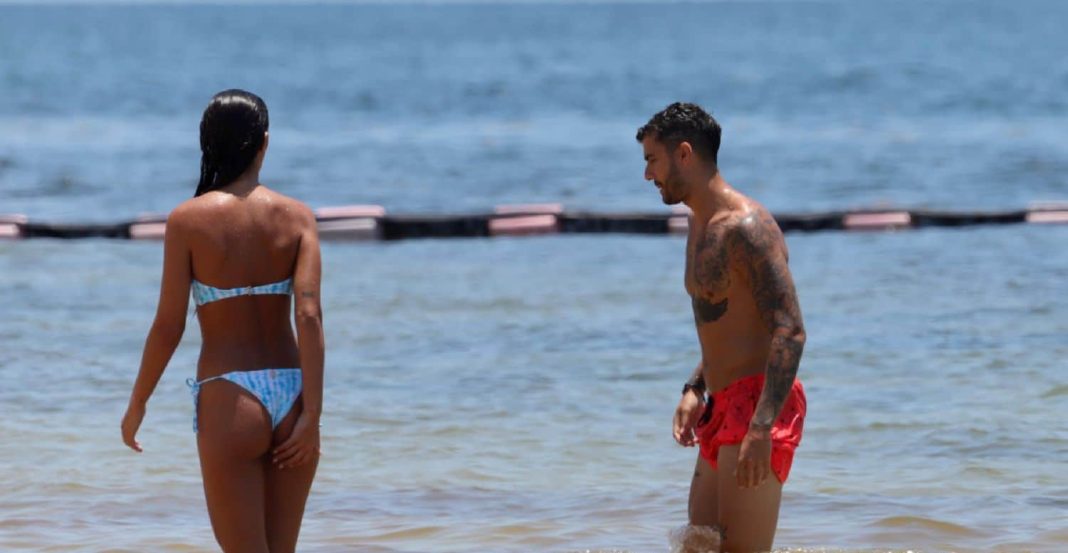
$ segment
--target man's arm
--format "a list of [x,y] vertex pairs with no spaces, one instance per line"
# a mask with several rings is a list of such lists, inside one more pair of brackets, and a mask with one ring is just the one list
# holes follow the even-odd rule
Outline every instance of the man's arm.
[[756,486],[766,477],[769,467],[763,463],[752,465],[757,460],[747,458],[747,442],[762,442],[758,448],[763,458],[765,448],[770,463],[770,430],[794,384],[806,337],[795,288],[789,268],[781,232],[769,213],[761,211],[744,219],[737,229],[735,254],[747,279],[762,320],[772,336],[765,373],[765,383],[749,426],[749,432],[743,444],[739,466],[739,482],[744,486]]
[[703,361],[698,363],[693,373],[682,388],[682,395],[673,418],[673,434],[676,441],[683,446],[690,447],[696,444],[694,429],[700,419],[705,402],[704,396],[705,388],[703,373]]
[[706,388],[703,376],[704,368],[703,360],[697,364],[697,365],[690,377],[686,382],[686,385],[691,388],[698,390],[703,393]]

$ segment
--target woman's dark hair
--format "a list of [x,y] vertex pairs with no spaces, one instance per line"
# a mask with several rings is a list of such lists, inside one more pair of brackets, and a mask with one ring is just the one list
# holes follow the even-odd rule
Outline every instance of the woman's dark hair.
[[263,145],[269,125],[268,110],[263,100],[255,94],[240,89],[231,89],[216,93],[204,111],[200,125],[200,143],[202,152],[201,173],[195,196],[223,187],[233,182],[248,168]]

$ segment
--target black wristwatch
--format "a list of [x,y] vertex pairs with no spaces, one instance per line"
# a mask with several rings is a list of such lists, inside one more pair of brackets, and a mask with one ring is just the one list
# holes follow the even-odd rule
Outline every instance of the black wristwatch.
[[693,378],[685,383],[682,389],[682,395],[684,395],[692,390],[696,392],[699,398],[704,400],[706,388],[703,380],[703,376],[698,376]]

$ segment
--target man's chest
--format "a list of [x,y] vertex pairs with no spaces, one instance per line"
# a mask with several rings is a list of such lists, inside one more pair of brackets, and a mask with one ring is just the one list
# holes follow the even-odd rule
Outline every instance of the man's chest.
[[688,239],[685,272],[685,288],[692,297],[710,300],[722,299],[727,296],[732,286],[734,278],[729,245],[725,238],[724,230],[713,229],[699,234],[691,233]]

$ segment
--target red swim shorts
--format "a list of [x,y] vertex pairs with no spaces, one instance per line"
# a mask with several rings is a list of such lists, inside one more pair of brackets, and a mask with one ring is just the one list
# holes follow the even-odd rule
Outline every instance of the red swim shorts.
[[[747,433],[752,416],[762,391],[765,379],[764,375],[755,375],[737,380],[714,394],[703,418],[704,422],[698,425],[695,432],[699,442],[700,454],[714,470],[718,465],[719,446],[740,444]],[[771,431],[772,441],[771,468],[780,482],[784,483],[789,473],[795,451],[801,440],[806,409],[806,398],[800,380],[795,379],[793,386],[785,401],[779,416],[774,423]]]

